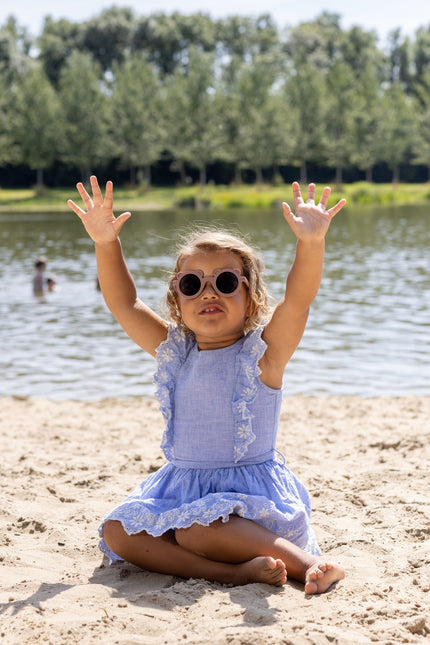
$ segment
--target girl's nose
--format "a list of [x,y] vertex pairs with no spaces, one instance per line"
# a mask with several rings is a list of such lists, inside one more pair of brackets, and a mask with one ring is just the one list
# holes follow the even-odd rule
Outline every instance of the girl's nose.
[[211,297],[209,298],[217,297],[217,294],[211,283],[207,281],[202,292],[202,296],[205,297]]

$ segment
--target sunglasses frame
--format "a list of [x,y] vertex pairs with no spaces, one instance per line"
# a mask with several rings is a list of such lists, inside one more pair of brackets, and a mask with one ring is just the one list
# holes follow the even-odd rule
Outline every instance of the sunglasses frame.
[[[216,293],[222,297],[230,297],[235,295],[240,288],[242,281],[249,287],[249,283],[247,278],[241,274],[240,269],[235,268],[214,269],[213,275],[206,276],[202,270],[191,270],[177,273],[175,278],[172,283],[175,290],[179,294],[185,299],[193,299],[198,297],[202,293],[206,286],[207,282],[209,282]],[[219,290],[216,284],[217,278],[224,273],[233,273],[238,280],[237,287],[230,293],[224,293]],[[180,280],[187,275],[192,275],[198,277],[200,280],[200,287],[196,294],[190,295],[184,294],[180,288]]]

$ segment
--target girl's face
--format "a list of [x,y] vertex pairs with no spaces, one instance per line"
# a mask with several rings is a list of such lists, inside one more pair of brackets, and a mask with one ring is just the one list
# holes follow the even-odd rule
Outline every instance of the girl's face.
[[[177,293],[177,301],[184,324],[195,334],[200,350],[222,348],[235,342],[243,336],[245,321],[248,311],[249,296],[247,286],[242,282],[238,291],[233,296],[225,296],[217,293],[208,281],[202,291],[196,298],[188,299],[184,298],[180,292]],[[236,254],[229,252],[211,252],[199,251],[191,256],[185,258],[180,265],[180,272],[201,270],[205,276],[212,276],[216,269],[239,269],[243,275],[243,269],[240,259]]]

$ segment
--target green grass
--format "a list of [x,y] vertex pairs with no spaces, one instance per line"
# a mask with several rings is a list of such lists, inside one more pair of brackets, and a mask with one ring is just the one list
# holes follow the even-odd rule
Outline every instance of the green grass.
[[[231,208],[266,209],[278,206],[284,201],[292,203],[291,185],[281,186],[262,185],[220,186],[199,186],[168,188],[156,188],[146,191],[140,188],[114,188],[115,211],[164,210],[183,208],[198,208],[227,209]],[[359,205],[422,204],[430,201],[430,184],[370,184],[363,181],[351,184],[344,184],[341,189],[333,189],[330,199],[329,206],[345,196],[349,205]],[[80,198],[75,188],[47,189],[40,191],[34,189],[12,189],[0,188],[0,212],[23,212],[64,211],[68,210],[67,199],[72,198],[79,204]],[[317,195],[321,194],[323,185],[317,185]]]

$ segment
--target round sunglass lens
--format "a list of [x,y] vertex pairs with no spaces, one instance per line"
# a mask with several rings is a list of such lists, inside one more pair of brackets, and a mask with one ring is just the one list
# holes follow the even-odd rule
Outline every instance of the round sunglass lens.
[[201,282],[199,277],[193,274],[187,274],[180,279],[179,286],[180,290],[184,296],[192,296],[198,293],[200,288]]
[[217,287],[220,292],[224,294],[230,294],[234,292],[237,288],[239,283],[237,276],[232,272],[224,271],[217,277],[216,282]]

